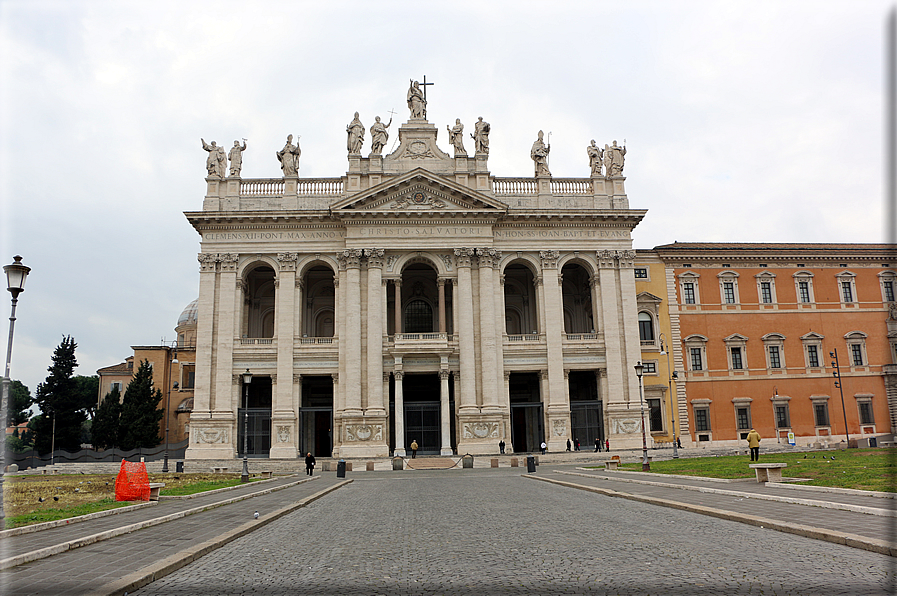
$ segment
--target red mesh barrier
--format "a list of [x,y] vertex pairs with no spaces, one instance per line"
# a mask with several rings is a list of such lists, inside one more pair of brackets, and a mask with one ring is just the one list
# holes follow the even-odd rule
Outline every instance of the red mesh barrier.
[[122,460],[121,467],[115,483],[115,493],[116,501],[148,501],[150,496],[149,478],[144,462],[130,462]]

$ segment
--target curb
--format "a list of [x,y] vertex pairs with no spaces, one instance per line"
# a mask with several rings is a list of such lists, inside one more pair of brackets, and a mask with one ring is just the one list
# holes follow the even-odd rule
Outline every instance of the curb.
[[351,478],[335,485],[250,522],[244,524],[219,536],[170,556],[143,569],[132,573],[118,580],[95,589],[86,596],[123,596],[178,570],[206,555],[247,534],[272,522],[285,515],[305,506],[335,490],[353,482]]
[[613,490],[587,486],[529,475],[523,475],[523,477],[612,497],[616,497],[686,511],[797,535],[887,555],[897,558],[897,544],[844,532],[778,521],[762,517],[725,511],[709,507],[650,497],[631,494]]
[[154,526],[208,510],[223,506],[254,497],[267,494],[319,478],[320,476],[297,481],[280,486],[228,499],[159,517],[135,523],[94,534],[0,560],[0,570],[6,569],[55,555],[76,548],[82,547],[145,528]]
[[699,492],[703,493],[735,496],[760,500],[780,502],[818,507],[827,509],[840,510],[886,517],[897,517],[897,510],[871,507],[844,503],[770,495],[704,487],[700,487],[644,480],[617,478],[595,474],[589,474],[554,470],[554,473],[602,479],[617,482],[624,482]]
[[79,516],[13,528],[0,531],[0,539],[36,532],[62,526],[104,517],[111,515],[128,512],[152,506],[158,505],[158,501],[153,501],[144,503],[96,512]]
[[[245,487],[248,484],[238,484],[238,485],[186,495],[160,495],[159,497],[160,501],[193,499],[198,497],[210,495],[218,493],[230,491]],[[249,485],[260,485],[272,482],[293,476],[297,476],[299,474],[287,474],[280,477],[254,481]]]

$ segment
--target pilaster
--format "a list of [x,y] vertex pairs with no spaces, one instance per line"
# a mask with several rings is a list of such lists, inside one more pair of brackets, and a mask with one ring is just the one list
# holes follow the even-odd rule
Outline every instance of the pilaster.
[[294,410],[293,389],[293,343],[295,334],[294,323],[295,319],[296,271],[298,259],[298,253],[278,253],[277,258],[280,267],[276,300],[275,319],[277,344],[277,378],[282,381],[272,387],[273,406],[272,411],[272,432],[270,458],[297,458],[297,422],[298,412]]
[[[546,322],[545,331],[548,366],[546,441],[550,451],[565,450],[570,425],[570,409],[566,397],[566,389],[564,380],[562,335],[564,330],[562,294],[562,278],[558,270],[559,250],[542,250],[540,254],[542,265],[543,290]],[[543,394],[543,404],[547,395]]]

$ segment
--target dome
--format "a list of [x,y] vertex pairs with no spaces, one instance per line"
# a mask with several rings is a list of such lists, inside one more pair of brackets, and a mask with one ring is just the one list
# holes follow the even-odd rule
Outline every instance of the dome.
[[178,318],[178,326],[189,324],[195,324],[197,320],[198,303],[198,299],[188,304]]

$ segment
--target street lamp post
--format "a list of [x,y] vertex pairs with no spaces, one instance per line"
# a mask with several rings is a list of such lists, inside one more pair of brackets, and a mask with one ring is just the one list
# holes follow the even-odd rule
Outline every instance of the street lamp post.
[[5,519],[5,510],[3,504],[3,486],[6,461],[6,428],[8,424],[8,410],[11,355],[12,351],[16,308],[18,296],[23,290],[25,280],[31,269],[21,263],[22,257],[16,255],[12,264],[3,267],[7,277],[8,291],[12,294],[8,342],[5,365],[5,370],[0,391],[0,418],[3,422],[3,443],[0,447],[0,520]]
[[835,347],[834,351],[830,351],[830,357],[833,358],[832,364],[833,368],[833,376],[835,379],[835,386],[839,389],[842,406],[842,412],[844,419],[846,439],[847,441],[847,448],[850,448],[849,430],[847,422],[842,382],[838,357],[837,350]]
[[661,354],[666,356],[668,365],[667,370],[669,378],[668,381],[670,391],[669,395],[670,403],[671,420],[672,430],[673,458],[678,460],[679,456],[676,433],[676,423],[674,405],[673,381],[678,377],[676,371],[670,369],[670,360],[669,353],[665,348],[665,338],[663,333],[660,334],[661,350]]
[[634,366],[639,383],[639,387],[641,410],[641,422],[643,446],[643,452],[642,471],[646,472],[650,470],[650,464],[648,460],[646,439],[645,420],[645,413],[643,393],[642,380],[643,371],[644,367],[640,361]]
[[165,450],[162,470],[163,474],[169,472],[169,438],[171,395],[172,388],[176,390],[179,388],[179,384],[176,380],[173,384],[170,382],[172,373],[172,365],[179,363],[177,359],[177,349],[175,346],[174,353],[174,358],[170,361],[168,369],[169,384],[165,414],[166,423],[165,424]]
[[248,369],[242,375],[244,390],[244,404],[243,445],[243,464],[241,476],[241,482],[245,483],[249,481],[248,460],[248,396],[249,386],[252,380],[252,374]]

